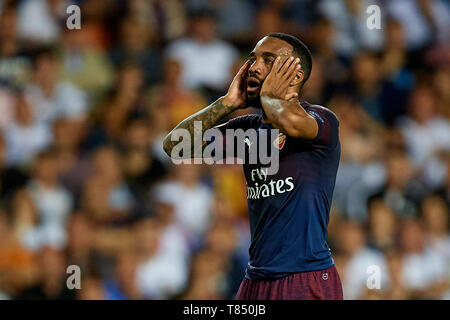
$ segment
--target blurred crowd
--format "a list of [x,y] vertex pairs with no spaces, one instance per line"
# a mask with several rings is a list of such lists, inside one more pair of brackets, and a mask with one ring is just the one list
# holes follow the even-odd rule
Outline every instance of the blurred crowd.
[[[342,151],[330,221],[328,242],[342,280],[345,299],[450,299],[450,2],[443,0],[77,0],[0,0],[0,299],[213,299],[234,298],[248,260],[249,233],[244,175],[239,165],[173,165],[162,149],[162,138],[180,121],[224,94],[230,81],[261,36],[276,31],[295,34],[309,45],[314,57],[311,77],[303,90],[302,99],[329,107],[339,116]],[[74,3],[81,8],[81,30],[68,30],[66,7]],[[66,285],[68,265],[80,266],[82,290],[69,290]],[[374,3],[381,8],[381,29],[368,29],[366,8]],[[368,277],[378,273],[380,282],[374,281],[375,290],[368,289]],[[239,110],[234,116],[258,110]]]

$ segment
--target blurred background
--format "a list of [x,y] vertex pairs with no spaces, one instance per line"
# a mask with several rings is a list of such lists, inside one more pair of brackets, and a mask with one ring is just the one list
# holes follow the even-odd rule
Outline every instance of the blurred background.
[[[308,44],[314,55],[312,74],[304,89],[302,99],[329,107],[339,116],[342,151],[329,228],[329,244],[342,280],[345,299],[450,299],[450,244],[449,221],[450,185],[450,2],[445,0],[183,0],[20,0],[16,1],[0,0],[0,299],[214,299],[233,298],[242,279],[248,259],[249,234],[245,182],[241,166],[173,165],[162,149],[162,137],[180,121],[224,94],[230,81],[259,39],[269,32],[280,31],[296,35]],[[81,267],[82,290],[66,289],[66,267],[73,264]],[[67,5],[79,4],[81,12],[81,30],[67,30]],[[366,8],[372,3],[381,7],[381,29],[368,30]],[[370,264],[381,268],[381,289],[368,291],[366,284]],[[256,110],[241,110],[232,117]]]

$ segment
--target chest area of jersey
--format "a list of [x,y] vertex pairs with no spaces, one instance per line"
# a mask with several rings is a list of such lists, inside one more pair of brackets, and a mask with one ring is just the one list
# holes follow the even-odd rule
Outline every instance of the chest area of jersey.
[[[295,189],[295,182],[298,172],[298,166],[295,160],[296,157],[289,151],[288,144],[288,139],[284,133],[279,133],[267,139],[261,139],[256,142],[249,139],[245,141],[246,161],[243,166],[247,184],[247,198],[250,200],[262,200],[271,198],[282,195],[286,195]],[[252,152],[258,152],[257,161],[252,161]]]

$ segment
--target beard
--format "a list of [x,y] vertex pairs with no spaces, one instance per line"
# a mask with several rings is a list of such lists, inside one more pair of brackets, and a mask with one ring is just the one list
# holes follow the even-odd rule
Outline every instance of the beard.
[[255,94],[255,93],[250,94],[246,93],[247,105],[251,107],[259,109],[262,108],[260,99],[260,95],[259,92]]

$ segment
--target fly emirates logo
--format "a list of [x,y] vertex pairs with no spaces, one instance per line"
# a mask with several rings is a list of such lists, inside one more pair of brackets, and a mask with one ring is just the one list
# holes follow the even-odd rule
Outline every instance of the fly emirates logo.
[[250,174],[251,176],[251,181],[255,184],[252,186],[247,186],[247,199],[256,199],[265,198],[279,194],[292,191],[294,188],[293,177],[288,177],[285,179],[274,180],[272,179],[268,180],[267,168],[260,168],[256,169],[252,169]]

